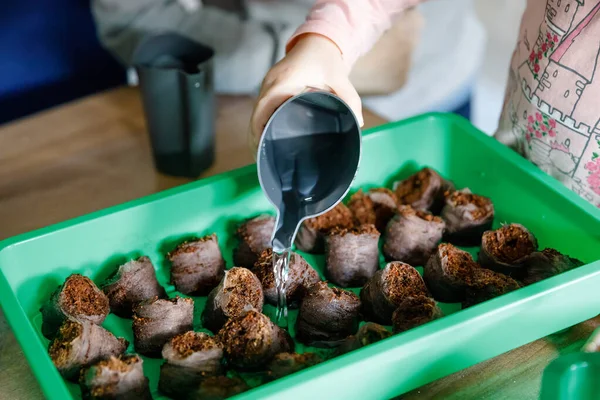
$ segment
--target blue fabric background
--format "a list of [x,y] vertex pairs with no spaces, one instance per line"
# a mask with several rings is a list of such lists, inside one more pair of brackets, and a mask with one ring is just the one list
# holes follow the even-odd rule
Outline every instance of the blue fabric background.
[[112,87],[125,82],[125,72],[113,58],[99,44],[90,10],[89,0],[2,0],[0,4],[0,124],[16,118],[101,90]]

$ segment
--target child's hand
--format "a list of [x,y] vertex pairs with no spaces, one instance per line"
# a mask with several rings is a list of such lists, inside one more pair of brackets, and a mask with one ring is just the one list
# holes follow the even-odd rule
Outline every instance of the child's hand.
[[359,96],[348,78],[349,72],[348,67],[344,62],[339,48],[330,40],[322,36],[314,34],[307,34],[300,37],[296,44],[283,59],[272,68],[265,77],[251,120],[250,135],[250,143],[253,151],[256,151],[261,134],[268,120],[276,109],[289,98],[311,89],[318,89],[333,92],[350,106],[362,126],[363,122],[361,101]]

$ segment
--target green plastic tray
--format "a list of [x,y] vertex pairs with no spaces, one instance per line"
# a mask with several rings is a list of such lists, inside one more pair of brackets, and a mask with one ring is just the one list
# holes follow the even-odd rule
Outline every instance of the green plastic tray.
[[[380,186],[406,176],[425,165],[435,168],[458,185],[492,198],[496,208],[496,227],[505,222],[521,222],[536,234],[542,247],[554,247],[588,263],[582,267],[444,318],[242,394],[239,399],[325,398],[382,399],[393,397],[452,373],[597,315],[600,305],[597,289],[600,283],[600,239],[600,212],[512,151],[480,132],[458,116],[431,114],[372,129],[365,133],[363,157],[354,187]],[[72,272],[82,273],[100,282],[119,264],[134,256],[148,254],[157,268],[159,279],[172,294],[174,289],[168,283],[168,269],[164,254],[188,236],[216,232],[228,266],[232,266],[230,253],[236,243],[231,235],[237,223],[260,212],[272,211],[258,184],[255,165],[222,174],[0,242],[0,303],[48,399],[80,398],[78,386],[65,383],[53,366],[46,352],[48,343],[40,334],[40,304]],[[103,325],[117,335],[132,339],[130,321],[111,315]],[[160,360],[145,359],[145,368],[155,395]],[[308,256],[307,260],[322,272],[323,256]],[[459,310],[457,305],[442,305],[447,314]],[[205,299],[197,299],[196,305],[202,306]]]
[[600,399],[600,353],[573,353],[558,358],[551,363],[544,372],[540,400],[596,400]]

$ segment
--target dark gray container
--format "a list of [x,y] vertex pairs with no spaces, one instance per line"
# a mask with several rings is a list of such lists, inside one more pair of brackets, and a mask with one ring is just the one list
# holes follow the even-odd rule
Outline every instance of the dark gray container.
[[213,49],[174,33],[165,33],[146,37],[139,45],[134,53],[133,60],[139,79],[144,110],[150,136],[155,165],[158,171],[169,175],[195,178],[212,165],[215,151],[215,100],[213,80]]
[[288,100],[279,107],[267,123],[260,141],[257,158],[259,180],[262,188],[269,200],[277,209],[277,221],[273,239],[273,250],[278,252],[291,247],[301,222],[306,219],[325,213],[339,203],[349,190],[358,170],[361,152],[361,129],[356,117],[348,105],[332,93],[320,91],[310,91],[296,96]]

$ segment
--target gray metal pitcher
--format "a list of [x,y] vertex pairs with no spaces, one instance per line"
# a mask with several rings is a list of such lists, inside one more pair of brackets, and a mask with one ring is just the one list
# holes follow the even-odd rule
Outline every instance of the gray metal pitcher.
[[135,50],[133,60],[139,79],[144,110],[150,136],[155,165],[160,172],[170,175],[195,178],[211,166],[214,160],[215,134],[214,130],[215,118],[215,101],[213,85],[213,50],[201,44],[173,32],[146,37]]
[[326,92],[314,91],[304,93],[291,98],[279,107],[267,123],[260,141],[257,158],[259,180],[262,188],[269,200],[278,210],[277,221],[272,243],[274,251],[278,253],[290,248],[293,243],[300,224],[304,220],[324,213],[340,202],[350,189],[359,165],[361,150],[361,133],[360,126],[355,116],[347,104],[333,94]]

